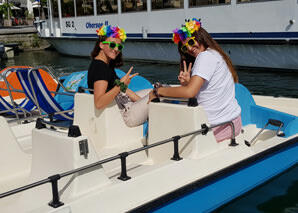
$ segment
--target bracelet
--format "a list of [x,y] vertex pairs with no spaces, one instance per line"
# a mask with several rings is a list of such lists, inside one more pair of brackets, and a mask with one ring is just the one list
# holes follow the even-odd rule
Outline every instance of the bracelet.
[[125,93],[128,87],[127,85],[122,82],[118,79],[115,80],[115,85],[120,87],[120,91],[124,93]]
[[158,87],[154,87],[153,92],[153,93],[158,99],[160,96],[158,93]]

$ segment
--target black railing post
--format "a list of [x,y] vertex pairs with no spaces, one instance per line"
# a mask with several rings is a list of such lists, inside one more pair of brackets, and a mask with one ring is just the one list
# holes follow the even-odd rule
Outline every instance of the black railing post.
[[131,179],[131,177],[127,176],[126,161],[126,157],[128,156],[128,152],[124,152],[119,154],[121,161],[121,175],[117,178],[123,181],[125,181]]
[[179,156],[179,148],[178,143],[181,138],[181,136],[175,136],[173,137],[174,147],[174,153],[172,158],[170,159],[173,160],[178,161],[184,159]]
[[52,193],[53,197],[52,201],[48,203],[50,207],[57,208],[65,204],[59,200],[58,185],[58,180],[62,177],[58,174],[56,175],[55,175],[48,177],[50,179],[52,186]]
[[202,130],[201,134],[202,132],[202,135],[207,135],[207,133],[208,133],[210,129],[206,124],[202,124],[201,126]]

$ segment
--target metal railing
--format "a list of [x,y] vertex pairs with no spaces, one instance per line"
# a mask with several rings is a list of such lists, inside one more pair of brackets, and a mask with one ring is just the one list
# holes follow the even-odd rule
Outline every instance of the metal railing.
[[174,146],[173,157],[170,159],[176,161],[182,160],[179,154],[179,139],[192,135],[200,134],[205,135],[209,132],[209,130],[218,126],[226,124],[231,124],[232,126],[233,134],[230,145],[232,146],[237,145],[235,141],[235,131],[234,124],[230,121],[224,123],[208,127],[205,123],[201,125],[201,129],[184,134],[175,136],[146,146],[129,151],[120,153],[119,154],[99,161],[76,169],[59,174],[53,175],[47,178],[19,188],[0,194],[0,199],[29,189],[48,183],[51,183],[52,189],[52,200],[48,204],[54,208],[64,205],[60,200],[58,190],[58,180],[64,177],[98,166],[115,160],[120,159],[121,161],[121,173],[118,179],[125,181],[131,179],[131,177],[127,175],[126,158],[130,155],[158,146],[171,142],[173,142]]

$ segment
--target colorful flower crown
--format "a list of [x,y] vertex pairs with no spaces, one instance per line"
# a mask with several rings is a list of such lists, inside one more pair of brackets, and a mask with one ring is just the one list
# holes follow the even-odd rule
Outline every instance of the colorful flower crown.
[[97,30],[96,31],[98,36],[103,36],[117,38],[121,39],[122,42],[125,42],[126,38],[127,38],[126,33],[124,30],[125,29],[120,28],[117,26],[114,27],[110,25],[103,25]]
[[191,37],[192,33],[200,29],[201,25],[201,22],[195,18],[192,19],[192,20],[185,23],[180,29],[176,28],[177,29],[173,30],[173,36],[172,40],[177,44],[181,41],[184,41],[186,38]]

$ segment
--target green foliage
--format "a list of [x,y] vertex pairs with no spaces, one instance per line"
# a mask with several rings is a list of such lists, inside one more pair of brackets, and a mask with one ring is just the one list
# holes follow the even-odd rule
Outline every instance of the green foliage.
[[4,18],[7,19],[8,17],[8,10],[10,15],[12,14],[11,7],[14,6],[10,3],[2,3],[4,4],[0,5],[0,13],[1,15],[4,14]]
[[47,5],[47,0],[41,0],[40,2],[43,7],[46,7]]
[[40,47],[40,39],[37,34],[34,34],[33,37],[32,43],[32,47],[36,47],[34,48]]
[[31,21],[34,17],[33,13],[29,13],[29,12],[27,9],[25,12],[25,16],[27,19],[31,19]]

